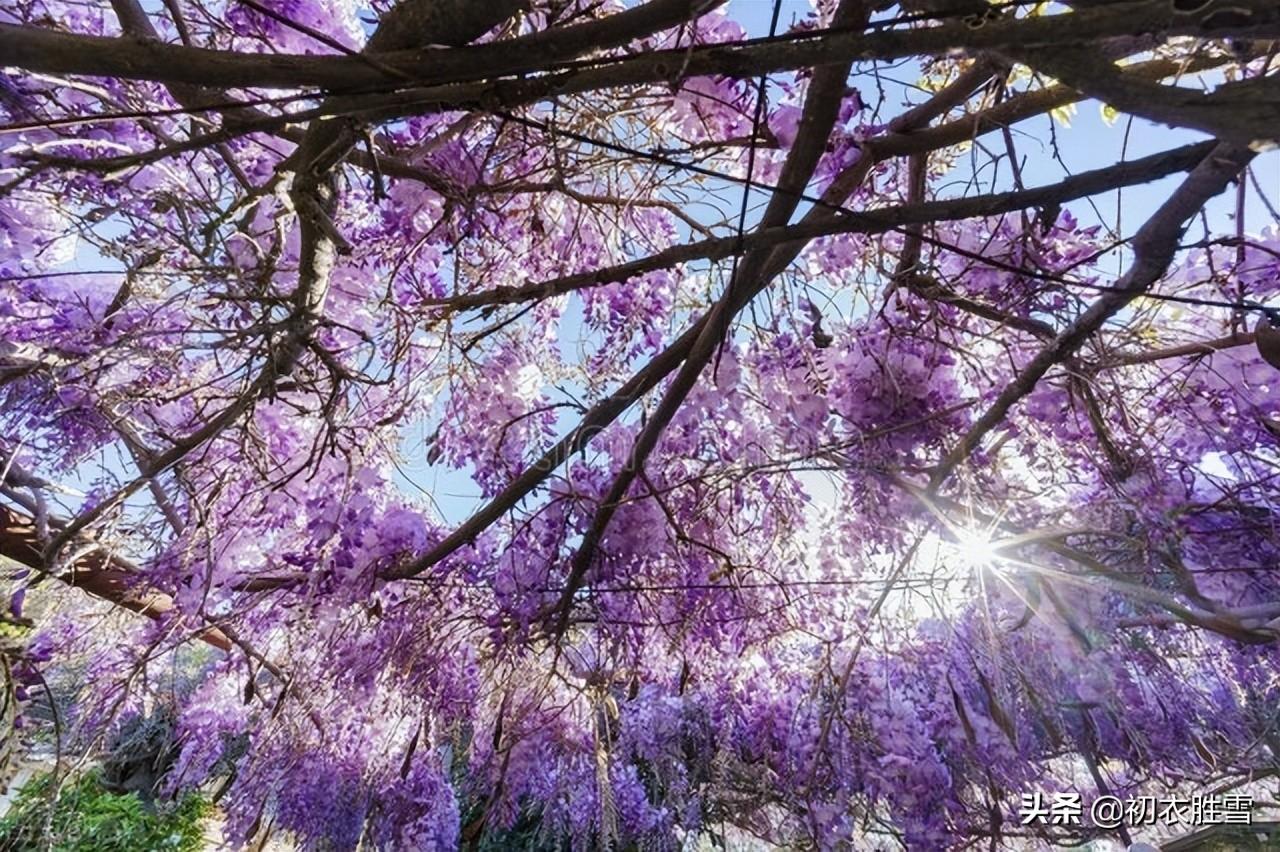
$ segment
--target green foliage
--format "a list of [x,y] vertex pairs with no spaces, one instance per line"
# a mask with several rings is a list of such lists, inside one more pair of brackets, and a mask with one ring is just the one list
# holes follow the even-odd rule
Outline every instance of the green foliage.
[[104,789],[99,773],[90,772],[64,784],[55,802],[51,802],[54,778],[49,774],[41,775],[24,785],[9,812],[0,823],[0,851],[37,850],[53,852],[193,852],[202,848],[202,823],[212,807],[202,796],[190,795],[153,811],[146,808],[136,793],[118,794]]

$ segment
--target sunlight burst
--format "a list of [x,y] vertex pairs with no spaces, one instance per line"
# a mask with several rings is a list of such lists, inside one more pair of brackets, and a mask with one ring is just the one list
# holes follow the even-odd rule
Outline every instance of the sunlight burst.
[[976,569],[993,567],[1001,558],[998,548],[987,535],[981,533],[961,530],[956,533],[956,541],[953,545],[956,554],[964,566],[970,569]]

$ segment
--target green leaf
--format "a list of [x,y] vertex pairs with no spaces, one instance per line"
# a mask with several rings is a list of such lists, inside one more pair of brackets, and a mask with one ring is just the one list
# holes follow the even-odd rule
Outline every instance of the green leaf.
[[148,813],[136,794],[116,794],[104,788],[97,773],[89,772],[61,784],[56,801],[51,802],[53,779],[49,774],[36,777],[19,790],[12,808],[0,822],[0,849],[42,848],[55,852],[133,852],[137,850],[172,849],[178,852],[195,852],[203,847],[203,822],[211,807],[202,797],[189,795],[171,807]]

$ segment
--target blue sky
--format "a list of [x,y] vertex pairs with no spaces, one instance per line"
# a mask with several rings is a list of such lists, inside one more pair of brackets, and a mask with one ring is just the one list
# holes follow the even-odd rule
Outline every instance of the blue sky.
[[[1054,183],[1069,174],[1110,165],[1123,158],[1134,159],[1204,138],[1200,134],[1168,128],[1123,115],[1106,121],[1101,103],[1086,100],[1077,106],[1066,124],[1042,117],[1025,122],[1014,129],[1016,146],[1023,160],[1022,177],[1027,186]],[[458,522],[479,506],[478,492],[466,472],[426,466],[421,440],[435,425],[425,423],[411,428],[405,445],[410,457],[404,469],[410,479],[403,484],[411,491],[428,491],[447,521]],[[1070,205],[1071,212],[1084,224],[1115,224],[1119,212],[1120,231],[1129,236],[1166,197],[1181,179],[1176,175],[1163,180],[1094,198],[1095,207],[1084,201]],[[882,121],[897,113],[903,101],[919,102],[925,95],[913,89],[919,67],[906,65],[882,71],[877,77],[853,75],[849,84],[863,89],[868,102],[881,90],[886,96]],[[768,36],[774,0],[730,0],[727,13],[746,28],[748,37]],[[1273,151],[1256,159],[1253,168],[1259,185],[1269,194],[1273,205],[1280,203],[1280,155]],[[1219,231],[1234,231],[1235,194],[1229,192],[1213,200],[1206,210],[1211,224]],[[1271,223],[1270,213],[1250,185],[1246,205],[1246,230],[1255,233]],[[779,33],[808,15],[812,8],[808,0],[784,0],[779,18]],[[727,185],[718,195],[723,199],[722,212],[735,217],[742,189]],[[1128,258],[1119,250],[1107,259],[1107,270],[1119,275]],[[570,309],[561,333],[571,336],[581,330]],[[758,214],[767,200],[765,191],[755,191],[751,200],[752,213]],[[1010,188],[1011,173],[1003,163],[997,188]],[[998,133],[982,138],[983,145],[1004,147]],[[967,159],[958,161],[957,174],[967,177],[970,172]],[[705,209],[691,214],[710,222],[719,217]],[[780,94],[775,86],[771,90],[775,101]]]
[[[1023,177],[1028,186],[1060,181],[1067,172],[1077,172],[1108,165],[1124,157],[1132,159],[1192,141],[1202,137],[1122,115],[1111,124],[1104,120],[1101,103],[1086,101],[1079,104],[1068,125],[1053,122],[1047,116],[1025,122],[1014,130],[1018,150],[1024,158]],[[422,440],[437,424],[421,423],[406,428],[404,475],[400,482],[407,492],[422,497],[425,490],[448,522],[456,522],[466,517],[477,505],[478,493],[467,472],[448,470],[441,465],[427,466]],[[1084,201],[1071,205],[1072,211],[1083,223],[1114,222],[1119,211],[1122,231],[1129,235],[1164,198],[1180,178],[1173,177],[1096,199],[1097,212]],[[882,120],[898,112],[903,101],[917,102],[925,96],[912,89],[918,69],[909,65],[882,72],[878,77],[854,75],[849,83],[864,90],[864,99],[870,101],[881,90],[887,97]],[[746,27],[749,37],[768,35],[773,0],[731,0],[728,14]],[[1280,200],[1280,154],[1272,151],[1256,159],[1253,168],[1258,183],[1276,205]],[[1234,231],[1234,193],[1227,193],[1214,200],[1208,207],[1209,222],[1220,231]],[[1245,230],[1256,233],[1271,222],[1271,216],[1252,186],[1248,187]],[[808,15],[812,6],[805,0],[784,0],[780,9],[779,32]],[[98,255],[88,244],[84,244],[75,264],[81,269],[117,269],[119,264]],[[741,189],[729,186],[721,193],[725,211],[735,216]],[[757,213],[767,199],[765,192],[755,192],[751,201]],[[1118,274],[1125,260],[1120,252],[1107,265]],[[709,222],[717,218],[709,209],[690,213]],[[565,333],[571,335],[581,326],[571,318],[566,321]],[[1004,146],[998,135],[986,136],[982,144]],[[1010,175],[1004,165],[999,188],[1007,188]],[[956,168],[967,176],[969,163],[961,159]],[[107,469],[119,469],[119,460],[108,460]],[[775,86],[772,91],[775,102],[780,93]],[[1057,161],[1051,140],[1056,137]]]

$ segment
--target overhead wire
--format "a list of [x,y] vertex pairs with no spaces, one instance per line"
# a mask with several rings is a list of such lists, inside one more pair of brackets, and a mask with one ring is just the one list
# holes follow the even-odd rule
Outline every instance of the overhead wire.
[[[0,133],[68,126],[82,123],[189,115],[263,105],[323,99],[327,91],[322,86],[284,95],[252,98],[241,101],[229,100],[224,102],[144,111],[121,111],[90,116],[69,116],[64,118],[0,124]],[[941,11],[936,13],[917,13],[895,16],[870,23],[860,29],[852,25],[797,30],[786,33],[727,43],[707,43],[693,47],[749,47],[818,39],[827,36],[869,30],[887,30],[897,25],[932,20],[967,19],[971,14],[959,11]],[[584,59],[572,59],[549,62],[538,71],[543,72],[570,71],[598,66],[602,61],[632,57],[638,54],[622,54]],[[408,88],[412,80],[401,79],[395,86],[375,85],[343,90],[343,94],[352,96],[381,94]],[[1043,0],[1006,0],[991,6],[992,10],[1026,7],[1033,8]],[[482,70],[472,75],[460,75],[449,78],[448,83],[459,83],[488,77]],[[375,59],[377,54],[364,55],[343,45],[342,51],[354,58]],[[296,120],[324,117],[325,113],[309,113],[295,118],[285,115],[281,119]],[[525,75],[507,75],[507,79],[529,78]],[[314,38],[315,34],[306,29],[299,30]],[[465,46],[454,50],[467,50]],[[300,25],[285,24],[294,28]]]
[[[845,205],[830,202],[802,191],[791,191],[764,181],[755,180],[753,173],[758,143],[764,91],[768,74],[760,77],[753,130],[749,145],[746,178],[739,177],[652,151],[646,151],[500,110],[494,110],[493,114],[512,122],[594,146],[661,165],[743,186],[743,203],[739,212],[737,234],[740,243],[744,240],[746,209],[752,187],[792,195],[802,201],[841,214],[858,214]],[[231,109],[314,98],[317,92],[251,99],[189,108],[54,119],[0,126],[0,131],[62,126],[62,122],[86,122]],[[921,239],[937,248],[955,252],[972,260],[1006,271],[1066,286],[1079,287],[1097,292],[1129,292],[1124,288],[1071,278],[1042,270],[1021,267],[975,253],[925,234]],[[1263,313],[1275,324],[1280,324],[1280,310],[1252,300],[1232,301],[1143,291],[1143,298],[1186,305]],[[781,2],[775,0],[769,35],[732,44],[744,46],[801,41],[854,31],[856,25],[841,25],[777,34]],[[861,30],[883,30],[897,25],[970,16],[960,10],[895,16],[861,26]],[[567,70],[598,64],[598,59],[551,62],[545,70]],[[1036,0],[1009,0],[990,7],[996,11],[1036,5]],[[904,227],[896,226],[887,230],[905,235]],[[735,272],[741,252],[739,248],[733,255]],[[280,120],[292,120],[286,114]]]
[[[535,129],[664,166],[744,186],[744,197],[751,187],[792,195],[814,206],[844,215],[860,215],[859,211],[801,191],[790,190],[768,182],[729,174],[694,163],[690,163],[659,153],[646,151],[608,140],[551,125],[542,121],[499,111],[496,115]],[[955,252],[969,259],[1006,271],[1066,286],[1080,287],[1098,292],[1131,292],[1124,288],[1071,278],[1047,271],[1013,265],[994,258],[987,257],[931,236],[921,235],[921,240],[938,248]],[[1261,312],[1274,319],[1280,320],[1278,309],[1251,300],[1241,301],[1220,300],[1145,291],[1140,295],[1150,299],[1197,306]],[[892,225],[887,231],[907,235],[906,228]],[[752,134],[752,152],[758,134]]]

